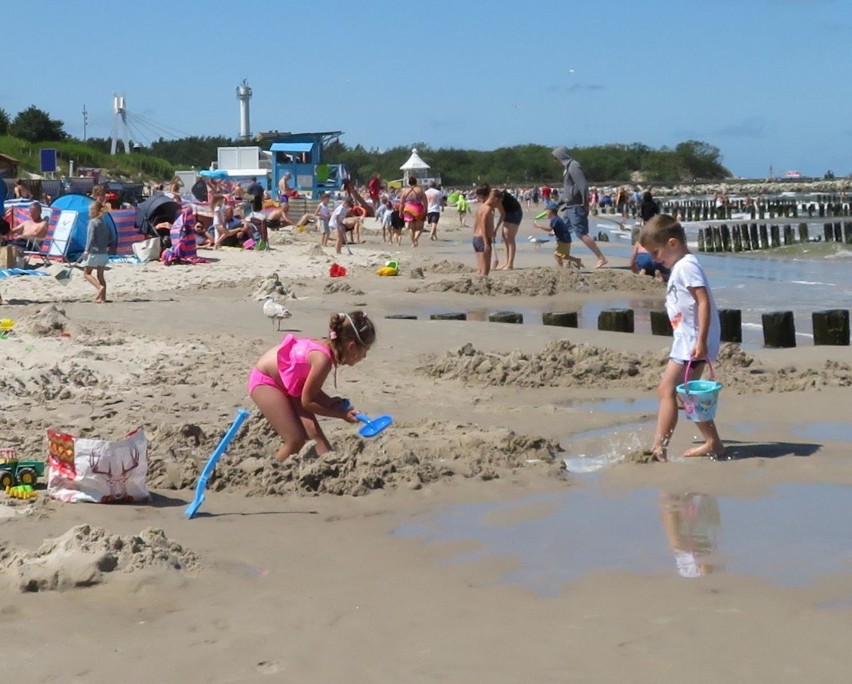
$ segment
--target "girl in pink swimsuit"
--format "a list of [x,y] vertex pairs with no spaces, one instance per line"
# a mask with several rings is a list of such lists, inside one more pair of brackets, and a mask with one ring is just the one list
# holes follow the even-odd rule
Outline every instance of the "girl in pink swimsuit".
[[289,333],[281,343],[264,353],[251,371],[248,382],[248,393],[283,441],[275,456],[282,461],[299,452],[308,440],[315,441],[317,454],[322,455],[332,449],[317,419],[318,415],[339,418],[350,423],[357,423],[356,411],[353,407],[344,408],[344,397],[329,397],[322,388],[329,374],[334,370],[336,383],[336,370],[339,365],[353,366],[365,358],[376,337],[374,325],[362,311],[339,313],[331,315],[328,338],[321,340],[298,338]]

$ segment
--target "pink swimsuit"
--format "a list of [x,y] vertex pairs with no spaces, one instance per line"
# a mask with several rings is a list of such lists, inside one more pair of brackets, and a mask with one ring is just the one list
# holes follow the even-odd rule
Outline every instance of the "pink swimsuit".
[[253,368],[248,379],[248,390],[249,396],[257,386],[263,385],[274,387],[283,393],[296,397],[301,396],[305,382],[309,374],[311,367],[307,357],[311,351],[320,351],[328,356],[334,362],[331,350],[323,344],[308,338],[297,338],[289,333],[282,342],[277,352],[278,368],[278,377],[273,378],[267,375],[257,368]]

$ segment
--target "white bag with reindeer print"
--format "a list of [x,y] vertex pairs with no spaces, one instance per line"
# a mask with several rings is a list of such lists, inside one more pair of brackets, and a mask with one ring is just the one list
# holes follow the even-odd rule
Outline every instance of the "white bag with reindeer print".
[[111,441],[80,438],[64,433],[48,430],[49,453],[47,483],[47,490],[50,497],[65,502],[120,503],[145,502],[151,498],[146,485],[147,467],[147,441],[141,427],[120,441]]

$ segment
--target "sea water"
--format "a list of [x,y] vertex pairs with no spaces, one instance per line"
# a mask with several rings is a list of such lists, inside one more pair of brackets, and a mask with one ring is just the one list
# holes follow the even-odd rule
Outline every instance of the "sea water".
[[[743,348],[750,349],[763,347],[762,314],[778,311],[793,311],[798,345],[811,345],[813,336],[812,312],[830,309],[848,309],[852,300],[852,250],[843,250],[836,254],[817,258],[771,256],[766,250],[758,255],[696,253],[708,277],[718,309],[740,309],[743,332]],[[578,308],[580,328],[596,328],[598,315],[603,309],[630,308],[635,311],[636,333],[650,333],[650,311],[662,309],[662,295],[658,300],[639,293],[616,300],[608,299],[586,302]],[[461,239],[439,243],[436,251],[445,258],[473,263],[473,256],[469,241]],[[540,297],[540,305],[527,303],[516,309],[524,314],[524,324],[541,325],[541,312],[552,311],[557,302],[552,297]],[[632,248],[628,241],[614,241],[602,246],[606,254],[628,258]],[[470,319],[487,320],[487,314],[498,309],[489,305],[488,298],[480,298],[481,302],[470,309]],[[523,267],[525,254],[534,254],[537,249],[548,250],[548,244],[537,248],[518,236],[518,263]],[[591,253],[583,246],[576,242],[574,253],[590,263]],[[687,225],[687,237],[692,245],[697,238],[698,225]],[[429,313],[439,313],[426,305],[422,310],[409,305],[413,312],[427,318]],[[502,244],[495,246],[502,259]],[[463,305],[453,310],[463,311]]]

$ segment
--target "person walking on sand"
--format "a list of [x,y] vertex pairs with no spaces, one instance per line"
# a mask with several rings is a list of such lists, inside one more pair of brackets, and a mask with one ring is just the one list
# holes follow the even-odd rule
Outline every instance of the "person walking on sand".
[[456,207],[458,212],[459,224],[460,227],[467,227],[466,217],[469,210],[469,202],[464,192],[459,192]]
[[323,391],[324,382],[333,371],[336,385],[336,371],[338,366],[345,365],[354,366],[365,358],[377,338],[373,324],[363,311],[354,311],[350,313],[335,313],[330,316],[328,336],[323,339],[297,338],[291,334],[286,335],[282,342],[264,353],[257,362],[249,375],[248,394],[283,441],[276,453],[276,457],[280,462],[299,452],[308,440],[314,440],[318,456],[333,449],[318,422],[317,415],[338,418],[349,423],[358,423],[357,412],[343,397],[331,397]]
[[564,261],[567,260],[579,269],[584,268],[581,259],[571,256],[570,252],[572,239],[570,230],[562,219],[558,214],[558,204],[548,201],[546,206],[549,223],[547,227],[539,224],[538,221],[534,221],[534,226],[539,229],[552,234],[556,237],[557,242],[557,246],[554,254],[557,264],[560,268],[564,266]]
[[480,203],[475,217],[472,243],[477,262],[478,275],[487,276],[490,272],[492,245],[494,239],[495,231],[493,212],[502,199],[501,191],[492,192],[490,185],[484,184],[477,188],[476,194]]
[[107,287],[104,274],[105,268],[109,261],[109,254],[116,248],[116,242],[112,231],[105,221],[103,217],[106,212],[104,206],[101,202],[95,201],[89,207],[89,219],[85,249],[81,259],[84,265],[84,278],[97,289],[95,303],[106,303]]
[[[510,270],[514,269],[514,261],[516,253],[516,238],[520,223],[523,219],[523,210],[519,201],[507,190],[503,190],[501,201],[496,207],[500,217],[495,228],[495,233],[502,229],[501,235],[506,253],[506,261],[503,267],[499,266],[499,258],[495,250],[492,269]],[[491,192],[500,192],[495,189]]]
[[[690,362],[688,380],[700,379],[705,365],[715,360],[720,344],[720,322],[715,302],[704,271],[697,259],[688,249],[684,229],[672,216],[659,214],[650,219],[642,228],[639,239],[655,260],[671,271],[666,292],[666,309],[673,328],[673,340],[668,362],[658,386],[659,405],[656,432],[652,453],[657,460],[666,462],[669,443],[678,419],[676,386],[684,381],[685,367]],[[685,452],[684,456],[724,458],[725,449],[717,431],[715,421],[695,422],[704,439],[704,443]]]
[[411,232],[411,243],[413,247],[417,247],[419,242],[419,238],[423,230],[426,217],[426,211],[428,203],[424,190],[419,186],[416,176],[410,176],[408,180],[409,187],[404,190],[400,197],[402,205],[402,215]]
[[554,159],[564,167],[563,174],[563,190],[560,197],[562,202],[565,206],[565,220],[577,238],[598,257],[595,268],[601,268],[609,262],[589,234],[588,207],[588,186],[585,175],[581,166],[570,154],[569,150],[564,146],[558,146],[552,152]]
[[437,240],[437,227],[442,210],[442,205],[443,193],[437,187],[436,183],[432,182],[429,187],[425,192],[427,203],[427,223],[430,229],[430,240]]

